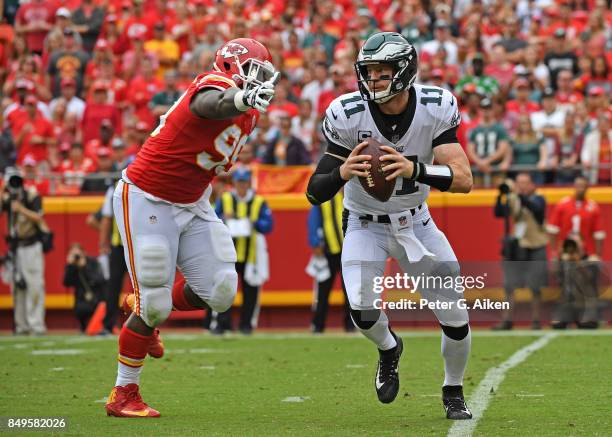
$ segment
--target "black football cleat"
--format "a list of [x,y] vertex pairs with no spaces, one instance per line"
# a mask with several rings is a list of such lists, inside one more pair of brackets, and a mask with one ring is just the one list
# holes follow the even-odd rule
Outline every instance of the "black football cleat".
[[390,351],[379,351],[379,358],[375,380],[375,386],[378,397],[381,403],[390,403],[394,401],[399,391],[399,378],[398,371],[400,358],[403,351],[403,343],[401,338],[397,336],[392,331],[392,334],[396,340],[397,346]]
[[447,419],[456,420],[463,420],[472,419],[472,415],[465,402],[463,394],[462,386],[443,386],[443,403],[446,413]]

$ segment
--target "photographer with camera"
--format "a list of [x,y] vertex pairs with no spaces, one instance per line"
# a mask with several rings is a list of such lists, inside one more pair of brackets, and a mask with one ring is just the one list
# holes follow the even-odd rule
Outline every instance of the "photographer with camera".
[[87,256],[83,248],[80,243],[73,243],[70,247],[66,262],[63,285],[67,287],[74,287],[75,291],[75,305],[74,309],[76,317],[79,320],[81,332],[85,332],[86,328],[99,302],[103,299],[105,294],[106,280],[103,274],[100,264],[96,258]]
[[[547,228],[550,235],[551,254],[553,259],[559,259],[562,263],[566,242],[569,238],[580,242],[580,249],[584,256],[581,265],[589,271],[590,275],[584,277],[589,283],[590,293],[598,294],[600,277],[603,266],[601,260],[606,233],[603,223],[603,215],[598,203],[588,197],[589,182],[586,177],[579,175],[574,179],[574,195],[560,200],[555,207],[551,215]],[[596,315],[590,315],[577,326],[583,328],[597,328]]]
[[18,169],[11,167],[6,169],[4,180],[5,184],[2,192],[1,211],[8,213],[8,233],[7,240],[9,251],[8,257],[10,274],[9,278],[14,304],[15,334],[44,334],[46,330],[45,323],[45,310],[44,301],[45,296],[43,244],[40,239],[43,229],[47,231],[43,217],[42,200],[34,187],[25,188],[22,174]]
[[[516,182],[509,179],[499,186],[499,192],[494,211],[496,217],[505,218],[505,231],[502,250],[504,274],[504,284],[506,299],[510,304],[510,308],[504,312],[502,322],[493,329],[506,330],[512,329],[512,310],[514,306],[514,292],[516,288],[527,287],[532,290],[532,329],[540,329],[540,311],[541,287],[546,284],[547,274],[547,261],[546,248],[548,241],[548,236],[544,225],[546,210],[546,203],[544,197],[535,192],[535,186],[529,173],[523,172],[517,175]],[[513,223],[513,233],[509,232]]]
[[593,279],[593,263],[585,252],[580,236],[573,233],[562,242],[560,258],[555,264],[555,271],[558,277],[561,290],[560,297],[554,312],[551,327],[555,329],[566,329],[570,323],[575,323],[578,328],[585,329],[596,329],[598,325],[598,305],[597,284]]

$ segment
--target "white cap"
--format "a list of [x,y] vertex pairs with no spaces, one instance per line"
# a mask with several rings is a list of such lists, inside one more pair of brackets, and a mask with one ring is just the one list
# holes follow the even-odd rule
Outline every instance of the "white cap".
[[61,17],[69,18],[71,17],[71,13],[69,9],[65,7],[59,7],[56,12],[56,16]]

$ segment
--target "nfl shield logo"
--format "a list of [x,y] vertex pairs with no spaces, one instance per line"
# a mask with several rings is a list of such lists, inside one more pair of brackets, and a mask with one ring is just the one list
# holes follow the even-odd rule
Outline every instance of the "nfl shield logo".
[[406,216],[403,216],[399,217],[399,222],[400,226],[405,226],[407,223],[407,218]]

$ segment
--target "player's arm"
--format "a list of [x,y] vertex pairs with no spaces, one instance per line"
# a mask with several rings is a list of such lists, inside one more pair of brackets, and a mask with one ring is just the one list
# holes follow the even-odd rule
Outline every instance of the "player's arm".
[[210,88],[206,88],[194,96],[190,104],[190,109],[192,113],[200,117],[210,119],[224,119],[233,118],[241,114],[249,108],[241,102],[237,105],[236,100],[236,96],[243,91],[237,88],[231,88],[221,91]]
[[329,142],[327,150],[319,162],[314,173],[310,178],[307,190],[306,195],[311,204],[318,205],[332,199],[336,194],[348,180],[355,176],[367,177],[365,170],[370,168],[370,164],[363,161],[369,161],[372,155],[360,155],[361,150],[368,144],[364,141],[358,145],[351,151],[345,148]]
[[468,159],[459,143],[439,144],[433,150],[435,160],[439,165],[432,165],[411,161],[394,149],[388,146],[382,146],[381,149],[389,153],[380,158],[381,161],[391,161],[385,167],[386,172],[392,172],[385,179],[390,180],[401,177],[416,181],[436,188],[441,191],[446,191],[460,193],[470,193],[473,184],[472,175]]
[[280,77],[278,71],[270,81],[265,82],[252,88],[240,89],[236,87],[232,87],[224,90],[208,87],[204,88],[193,97],[190,103],[190,109],[192,113],[200,117],[211,119],[224,119],[233,118],[250,109],[255,109],[262,113],[266,112],[269,105],[275,93],[274,88]]

